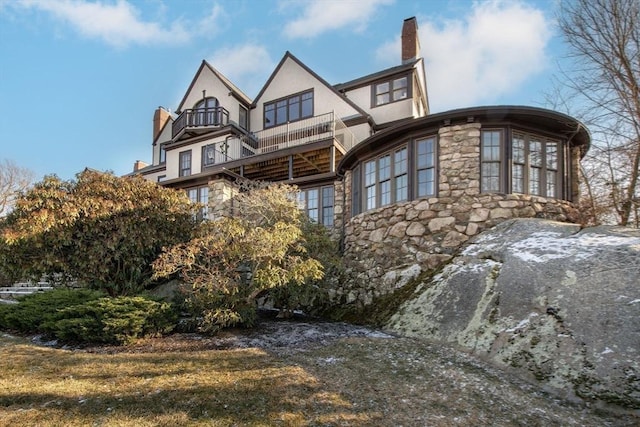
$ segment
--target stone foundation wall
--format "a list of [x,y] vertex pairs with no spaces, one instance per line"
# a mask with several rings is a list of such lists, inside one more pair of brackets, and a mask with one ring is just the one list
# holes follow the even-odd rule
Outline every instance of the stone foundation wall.
[[[438,197],[416,200],[367,211],[350,219],[350,195],[348,190],[345,199],[344,256],[347,278],[331,295],[337,303],[369,304],[376,298],[403,286],[410,280],[424,271],[436,269],[450,260],[463,243],[478,233],[510,218],[542,218],[566,222],[575,222],[577,215],[572,203],[561,200],[518,194],[480,193],[480,124],[472,123],[441,128],[439,134],[439,168]],[[351,173],[346,173],[344,189],[351,189]]]

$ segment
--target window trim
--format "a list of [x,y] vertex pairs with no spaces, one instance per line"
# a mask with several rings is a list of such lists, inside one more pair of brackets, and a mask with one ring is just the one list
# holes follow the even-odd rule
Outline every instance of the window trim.
[[[209,201],[210,191],[209,184],[193,187],[189,187],[184,189],[185,193],[192,203],[199,203],[203,205],[195,216],[199,219],[208,219],[210,211]],[[201,201],[204,189],[207,189],[206,193],[207,199],[206,204]],[[195,190],[195,200],[192,198],[190,192]]]
[[[249,130],[249,110],[241,104],[239,104],[238,123],[239,127],[245,130]],[[244,112],[244,122],[242,119],[242,112]]]
[[[179,177],[183,177],[190,176],[192,173],[193,164],[192,163],[192,150],[186,150],[179,153],[179,160],[178,165],[179,173]],[[183,165],[184,161],[183,159],[188,156],[189,161],[189,165],[188,168],[184,168]]]
[[[306,90],[264,103],[263,106],[263,129],[272,128],[286,124],[306,119],[314,116],[315,107],[314,104],[315,93],[313,88]],[[311,110],[310,115],[303,115],[303,100],[303,96],[309,94],[312,96],[306,99],[311,99]],[[290,120],[290,107],[293,103],[290,101],[299,98],[298,107],[298,116],[295,120]],[[283,108],[286,115],[286,119],[283,123],[278,121],[278,108]],[[272,107],[273,111],[273,124],[267,122],[267,108]],[[284,102],[284,105],[277,105],[283,102]]]
[[166,164],[166,149],[165,147],[166,143],[161,143],[163,144],[159,144],[159,163],[157,164]]
[[[374,82],[370,85],[371,101],[371,108],[375,108],[410,99],[412,99],[412,84],[411,73],[407,73],[405,74],[392,76]],[[395,99],[393,97],[394,91],[399,89],[394,89],[393,82],[404,78],[406,81],[406,96],[401,98]],[[377,95],[378,97],[377,86],[388,83],[388,91],[383,93],[389,93],[389,101],[377,104]]]
[[[480,154],[479,158],[480,164],[480,168],[479,172],[480,178],[480,193],[505,193],[504,189],[506,188],[504,167],[506,155],[505,155],[507,151],[511,157],[511,149],[507,150],[505,141],[513,139],[510,136],[506,137],[506,128],[482,128],[480,138]],[[498,132],[499,136],[498,149],[499,147],[498,160],[485,160],[484,149],[484,134],[491,132]],[[483,169],[483,165],[485,164],[494,163],[498,163],[498,189],[485,190],[483,187],[484,178]]]

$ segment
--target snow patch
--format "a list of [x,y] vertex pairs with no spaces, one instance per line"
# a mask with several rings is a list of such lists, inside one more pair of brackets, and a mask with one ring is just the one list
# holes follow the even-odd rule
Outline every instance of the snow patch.
[[608,347],[605,347],[605,350],[601,352],[601,355],[610,354],[608,353],[613,353],[615,352]]
[[640,303],[640,299],[636,299],[631,301],[628,303],[630,305],[638,303]]
[[527,326],[528,326],[532,317],[536,317],[539,315],[536,313],[530,313],[528,318],[521,320],[515,327],[504,330],[504,332],[513,333],[525,328]]

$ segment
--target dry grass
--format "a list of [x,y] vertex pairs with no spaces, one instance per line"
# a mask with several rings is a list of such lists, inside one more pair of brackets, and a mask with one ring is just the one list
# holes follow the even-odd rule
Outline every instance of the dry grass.
[[506,377],[465,355],[407,339],[359,337],[344,338],[303,346],[301,351],[284,351],[280,348],[222,348],[225,342],[177,335],[169,338],[142,341],[131,347],[117,349],[105,347],[86,350],[67,350],[42,347],[20,338],[5,336],[0,338],[0,358],[3,367],[0,382],[0,426],[77,426],[97,425],[120,426],[206,425],[211,426],[295,426],[318,425],[372,426],[571,425],[633,425],[637,418],[607,416],[551,398],[533,387]]

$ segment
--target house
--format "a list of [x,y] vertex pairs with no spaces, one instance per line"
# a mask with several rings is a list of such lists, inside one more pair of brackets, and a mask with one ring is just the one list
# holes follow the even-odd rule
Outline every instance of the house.
[[332,85],[287,51],[257,96],[252,100],[209,63],[203,61],[174,114],[161,107],[154,112],[151,166],[136,162],[133,172],[170,188],[184,189],[192,199],[208,206],[202,214],[212,218],[233,194],[237,178],[295,184],[300,188],[299,203],[310,217],[330,228],[343,241],[344,257],[357,281],[363,285],[356,290],[341,290],[337,294],[366,303],[382,288],[395,286],[389,272],[421,266],[432,269],[449,259],[459,245],[486,228],[511,217],[542,217],[568,221],[575,220],[574,202],[579,198],[578,178],[579,162],[591,143],[588,131],[577,119],[550,110],[523,106],[472,107],[430,114],[424,60],[420,55],[417,20],[411,17],[403,22],[400,65],[343,83]]

